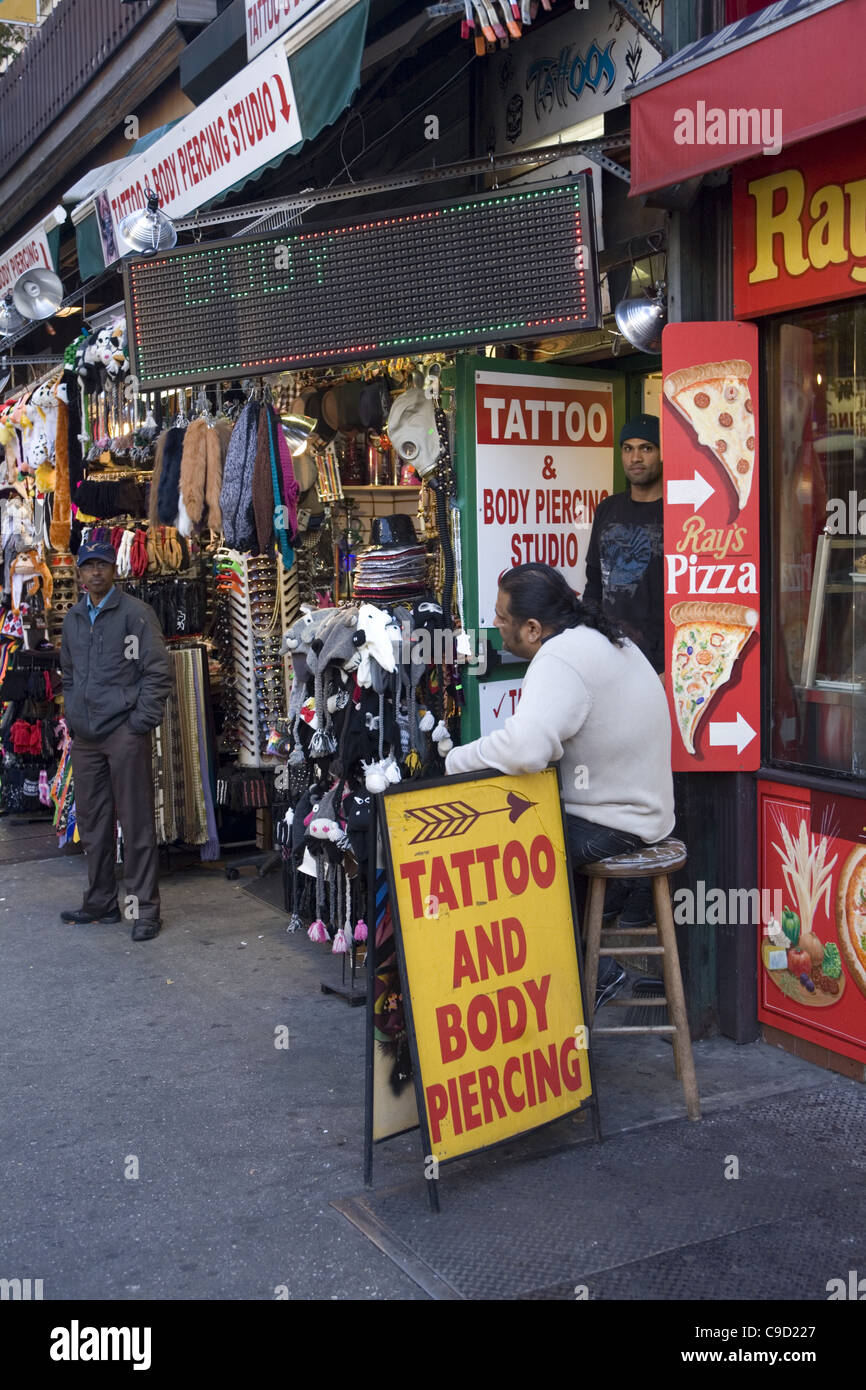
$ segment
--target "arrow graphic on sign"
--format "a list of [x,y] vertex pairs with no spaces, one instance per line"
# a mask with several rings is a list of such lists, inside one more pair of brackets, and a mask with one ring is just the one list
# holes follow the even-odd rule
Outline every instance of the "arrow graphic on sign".
[[514,792],[509,792],[506,801],[506,805],[479,812],[464,801],[455,801],[414,809],[406,812],[407,817],[412,817],[421,822],[421,828],[409,842],[410,844],[425,843],[435,839],[456,837],[464,834],[483,816],[508,811],[510,823],[515,823],[526,811],[536,804]]
[[274,80],[278,85],[280,90],[281,104],[281,113],[288,124],[291,111],[291,105],[288,99],[282,79],[278,74],[274,74]]
[[673,479],[667,481],[667,500],[670,505],[677,505],[682,504],[692,506],[694,513],[716,491],[696,469],[692,480],[686,479],[679,480]]
[[738,711],[736,721],[732,722],[710,721],[710,746],[736,746],[737,752],[741,753],[746,746],[757,736],[756,732]]

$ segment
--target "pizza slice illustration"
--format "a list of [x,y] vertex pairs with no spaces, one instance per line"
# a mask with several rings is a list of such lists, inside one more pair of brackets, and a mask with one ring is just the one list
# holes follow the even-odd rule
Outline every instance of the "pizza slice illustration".
[[707,447],[721,464],[737,495],[740,511],[746,504],[750,495],[754,472],[756,440],[753,407],[749,383],[752,365],[743,359],[730,359],[676,370],[666,377],[663,384],[665,396],[689,424],[701,445]]
[[697,728],[718,691],[730,678],[736,662],[757,625],[759,617],[758,611],[733,603],[712,603],[704,601],[684,601],[671,606],[669,617],[675,627],[671,659],[671,685],[678,728],[686,751],[695,754],[694,739]]

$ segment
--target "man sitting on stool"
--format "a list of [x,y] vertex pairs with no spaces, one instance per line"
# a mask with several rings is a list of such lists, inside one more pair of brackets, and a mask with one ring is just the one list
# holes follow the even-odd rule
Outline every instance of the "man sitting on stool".
[[[535,773],[554,763],[560,763],[568,844],[574,867],[656,843],[671,834],[674,824],[670,718],[664,690],[648,659],[600,613],[590,612],[571,590],[563,576],[545,564],[530,563],[505,572],[500,580],[494,620],[507,650],[529,662],[517,711],[501,729],[448,753],[445,770],[450,774],[493,768],[508,774]],[[600,958],[596,1008],[620,992],[626,975],[610,956]],[[587,883],[582,876],[577,879],[578,911],[582,912]]]

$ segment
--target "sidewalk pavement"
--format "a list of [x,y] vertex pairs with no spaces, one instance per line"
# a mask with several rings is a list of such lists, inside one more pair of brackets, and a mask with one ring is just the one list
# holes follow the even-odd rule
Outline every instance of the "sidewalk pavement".
[[[705,1119],[688,1123],[669,1045],[650,1037],[598,1041],[594,1056],[605,1143],[596,1145],[585,1114],[440,1172],[440,1215],[429,1212],[417,1132],[376,1146],[373,1189],[362,1188],[364,1012],[319,989],[339,977],[340,959],[285,929],[286,918],[214,869],[182,870],[163,880],[164,932],[152,942],[132,943],[129,926],[63,927],[58,911],[79,905],[86,875],[82,859],[54,858],[3,869],[0,908],[0,1108],[3,1119],[0,1277],[42,1279],[45,1299],[558,1299],[685,1298],[827,1299],[826,1282],[866,1268],[862,1215],[866,1196],[866,1089],[759,1043],[743,1048],[718,1038],[694,1047]],[[275,1047],[282,1025],[289,1027],[289,1049]]]

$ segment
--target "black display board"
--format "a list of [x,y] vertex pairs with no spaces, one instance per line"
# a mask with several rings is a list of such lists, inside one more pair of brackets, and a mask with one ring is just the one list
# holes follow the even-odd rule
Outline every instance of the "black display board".
[[124,264],[131,367],[142,386],[152,387],[422,352],[599,327],[599,300],[594,218],[589,175],[565,183],[540,185],[322,226],[311,224],[266,237],[201,243]]

